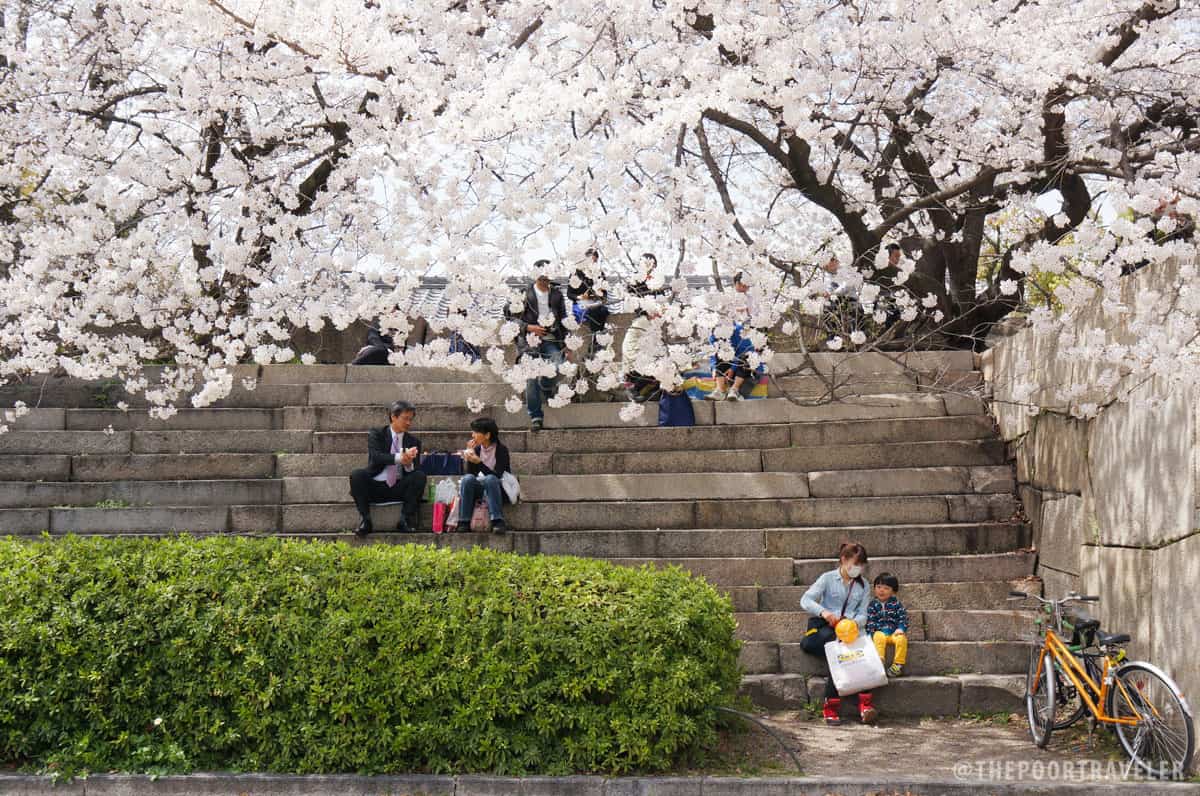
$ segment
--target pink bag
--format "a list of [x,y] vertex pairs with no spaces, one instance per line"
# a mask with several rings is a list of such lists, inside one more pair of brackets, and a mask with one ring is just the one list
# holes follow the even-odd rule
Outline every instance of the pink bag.
[[443,533],[446,529],[446,521],[449,506],[446,503],[436,502],[433,507],[432,531],[436,534]]
[[486,500],[478,500],[471,516],[470,527],[470,531],[484,533],[490,531],[491,525],[488,507]]

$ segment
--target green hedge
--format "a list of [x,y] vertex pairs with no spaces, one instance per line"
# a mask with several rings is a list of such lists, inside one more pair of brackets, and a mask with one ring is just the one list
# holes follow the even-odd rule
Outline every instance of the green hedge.
[[662,770],[713,739],[717,706],[730,700],[739,681],[731,604],[710,586],[679,571],[631,570],[592,560],[401,546],[354,547],[273,539],[179,537],[165,540],[70,539],[40,542],[0,541],[0,741],[6,761],[64,772],[230,770],[293,772],[488,771],[507,774]]

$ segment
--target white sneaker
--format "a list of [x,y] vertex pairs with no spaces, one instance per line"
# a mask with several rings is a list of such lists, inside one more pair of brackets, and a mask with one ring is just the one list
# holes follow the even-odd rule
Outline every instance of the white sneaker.
[[739,392],[735,391],[729,391],[728,395],[726,400],[733,401],[741,401],[745,400],[743,396]]
[[726,394],[724,391],[713,389],[706,397],[711,400],[717,401],[721,401],[726,399]]

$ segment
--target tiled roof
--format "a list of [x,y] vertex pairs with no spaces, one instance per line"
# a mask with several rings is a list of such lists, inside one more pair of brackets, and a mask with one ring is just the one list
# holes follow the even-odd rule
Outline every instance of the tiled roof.
[[[430,319],[444,317],[448,314],[448,306],[453,294],[450,281],[447,277],[427,276],[421,278],[418,288],[413,292],[407,311],[411,317],[422,317]],[[481,313],[495,318],[503,313],[503,301],[494,296],[477,295],[473,297],[468,309],[472,314]],[[612,282],[610,286],[608,306],[612,312],[621,312],[625,297],[625,284]],[[714,288],[711,276],[684,276],[690,291],[704,292]],[[519,278],[506,278],[505,283],[510,290],[521,291],[528,286],[530,280]],[[556,284],[557,289],[565,291],[566,283]]]

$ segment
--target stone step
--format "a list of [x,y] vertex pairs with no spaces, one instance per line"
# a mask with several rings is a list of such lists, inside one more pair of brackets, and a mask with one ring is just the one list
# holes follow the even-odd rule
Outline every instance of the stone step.
[[[43,480],[66,481],[71,477],[72,457],[66,454],[19,454],[8,453],[0,455],[0,480]],[[3,436],[19,432],[9,432]]]
[[[999,610],[1012,607],[1007,598],[1010,590],[1029,588],[1025,579],[981,581],[924,583],[901,583],[900,597],[907,604],[918,605],[925,609],[992,609]],[[798,611],[803,593],[808,589],[808,584],[799,586],[783,586],[739,589],[730,594],[736,611]]]
[[265,365],[261,367],[259,378],[262,384],[317,384],[402,383],[406,384],[499,382],[500,378],[482,362],[469,371],[440,367],[407,366],[359,366],[327,364],[309,366],[288,364]]
[[[216,431],[139,431],[129,432],[132,436],[131,452],[164,454],[175,453],[308,453],[313,451],[313,432],[300,430],[220,430]],[[365,432],[360,437],[360,443],[365,453]]]
[[1003,465],[1005,461],[1004,443],[998,440],[937,440],[894,444],[842,444],[768,449],[762,451],[762,469],[769,471],[805,471],[875,469],[884,463],[893,468],[911,467]]
[[[662,501],[666,500],[800,498],[809,496],[805,476],[780,473],[726,473],[722,474],[691,474],[581,475],[524,476],[521,480],[521,500],[535,503],[556,502],[572,505],[578,502],[617,501]],[[335,502],[346,493],[348,479],[344,476],[305,478],[284,478],[284,503],[316,503]]]
[[272,408],[205,408],[201,409],[180,409],[168,419],[162,420],[152,417],[148,410],[140,409],[71,409],[65,410],[64,426],[65,430],[102,431],[110,427],[115,430],[232,430],[249,429],[268,430],[282,427],[279,410]]
[[982,389],[985,383],[982,371],[978,370],[943,370],[938,372],[918,373],[918,383],[921,390],[937,390],[961,392],[978,391]]
[[[597,453],[639,453],[651,455],[664,451],[784,449],[794,446],[830,448],[843,445],[943,441],[971,441],[989,439],[993,434],[992,421],[986,416],[953,417],[830,422],[786,425],[709,426],[658,428],[614,428],[504,432],[501,437],[512,452]],[[316,432],[313,453],[366,453],[365,428],[351,432]],[[445,432],[425,430],[418,423],[413,432],[422,440],[425,451],[455,449],[464,446],[463,431]]]
[[161,480],[261,479],[275,476],[275,453],[222,453],[123,454],[81,455],[70,457],[70,478],[75,481],[104,481],[127,480],[156,481]]
[[831,394],[838,399],[866,395],[914,393],[920,389],[916,374],[894,373],[860,374],[838,377],[832,381],[813,374],[780,377],[771,380],[767,397],[778,397],[789,396],[800,399],[828,398]]
[[[836,498],[760,500],[715,500],[639,502],[536,503],[525,502],[505,508],[505,517],[516,530],[544,531],[606,529],[618,530],[654,528],[661,529],[832,526],[842,523],[849,525],[985,522],[1010,519],[1017,506],[1013,495],[951,495],[889,498]],[[357,514],[348,500],[348,480],[344,502],[283,505],[283,531],[316,531],[353,529],[357,524]],[[421,528],[428,528],[429,507],[425,505]],[[244,530],[277,530],[273,528],[248,528]]]
[[66,426],[65,419],[66,410],[61,408],[27,408],[20,416],[16,416],[16,412],[10,412],[7,407],[0,406],[0,425],[7,426],[9,431],[65,430]]
[[[365,443],[366,438],[364,434],[360,439],[362,451],[354,453],[283,454],[275,456],[275,472],[278,477],[347,477],[352,470],[367,466]],[[553,453],[542,453],[512,452],[512,468],[522,479],[527,475],[552,474],[551,464]],[[422,436],[423,445],[426,439]]]
[[[909,642],[934,641],[1021,640],[1032,628],[1032,613],[1014,610],[928,609],[908,600],[906,595],[905,602],[909,620]],[[771,612],[740,612],[735,615],[738,624],[737,637],[747,641],[766,641],[780,643],[798,643],[803,640],[810,615],[802,611],[775,611]]]
[[[1000,674],[1023,674],[1027,669],[1029,644],[1025,642],[1009,640],[999,641],[982,639],[967,641],[912,641],[909,645],[906,673],[912,675],[941,675],[967,673]],[[823,673],[822,662],[802,650],[799,643],[760,641],[744,641],[739,657],[739,663],[746,674],[788,673],[815,675]]]
[[[611,473],[654,473],[795,472],[810,470],[873,469],[882,461],[899,467],[1003,465],[1003,443],[992,441],[965,440],[886,445],[834,446],[826,448],[798,448],[719,450],[676,450],[645,452],[585,453],[555,452],[513,452],[513,469],[519,475],[581,475]],[[276,471],[280,477],[300,477],[344,475],[365,464],[365,437],[358,432],[359,451],[352,453],[288,454],[277,456]],[[792,456],[794,451],[811,452],[798,456]],[[509,434],[503,434],[506,445],[510,440]],[[428,447],[424,432],[421,441]]]
[[803,400],[826,399],[831,395],[840,400],[857,396],[926,392],[935,394],[946,391],[963,392],[979,389],[983,383],[982,373],[978,371],[945,371],[933,373],[902,373],[840,374],[832,380],[812,374],[779,377],[771,380],[768,386],[768,397],[790,397]]
[[[377,405],[287,407],[281,410],[283,427],[288,429],[363,433],[369,429],[385,425],[388,421],[387,412],[388,402]],[[413,430],[423,441],[427,433],[442,431],[454,433],[459,440],[454,447],[462,447],[470,436],[469,423],[480,415],[463,406],[438,406],[418,405]],[[524,412],[512,414],[493,407],[492,411],[485,410],[484,414],[491,416],[502,430],[525,430],[529,428],[528,419]]]
[[728,401],[708,402],[715,405],[715,423],[719,425],[771,423],[791,423],[945,416],[963,414],[977,414],[979,410],[971,410],[967,404],[956,402],[949,404],[939,395],[908,394],[883,394],[850,398],[837,402],[810,406],[794,403],[785,399],[764,399],[735,402]]
[[656,568],[677,566],[694,576],[703,578],[718,588],[727,589],[738,586],[755,585],[782,585],[790,582],[790,573],[787,567],[780,565],[787,560],[756,557],[745,558],[729,557],[708,558],[696,557],[666,557],[640,558],[605,558],[610,562],[621,566],[640,567],[648,564]]
[[734,529],[690,529],[686,530],[589,530],[559,532],[555,531],[510,534],[514,539],[514,550],[526,553],[552,555],[570,555],[593,558],[644,558],[661,557],[674,558],[690,556],[708,558],[725,557],[763,557],[763,531],[759,529],[744,530]]
[[[549,452],[638,452],[716,450],[779,449],[795,445],[831,447],[865,440],[884,441],[896,444],[917,440],[966,438],[978,439],[991,433],[990,423],[981,418],[938,418],[936,424],[921,420],[845,422],[734,427],[624,428],[505,433],[501,437],[510,450]],[[0,436],[0,454],[40,454],[51,451],[57,454],[172,453],[266,453],[271,452],[364,453],[366,428],[352,432],[312,432],[301,429],[273,430],[88,431],[11,431]],[[467,436],[463,431],[441,432],[415,429],[426,450],[455,449],[464,446]]]
[[[773,538],[782,533],[793,539],[809,533],[828,539],[817,554],[827,554],[836,549],[840,542],[850,538],[861,540],[870,536],[868,530],[892,531],[888,528],[859,528],[848,534],[837,528],[792,529],[605,530],[547,531],[515,535],[519,540],[529,537],[519,548],[521,552],[592,557],[714,556],[729,555],[738,556],[793,557],[791,553],[773,547]],[[1025,526],[1014,523],[950,524],[939,526],[897,526],[895,534],[880,534],[876,544],[865,543],[872,556],[918,555],[941,555],[1008,552],[1016,547]],[[934,528],[939,529],[935,535],[924,531]],[[792,606],[798,605],[799,591]]]
[[1010,467],[989,468],[913,468],[905,470],[867,470],[808,473],[756,473],[650,474],[620,475],[616,474],[529,476],[522,479],[522,497],[533,502],[619,500],[740,499],[865,496],[874,497],[898,495],[1012,493],[1015,487]]
[[186,480],[67,482],[0,482],[0,507],[12,508],[57,507],[87,507],[104,502],[124,503],[133,506],[221,506],[248,504],[279,504],[286,482],[276,479],[231,479],[227,480]]
[[[792,424],[790,446],[801,448],[883,443],[898,444],[917,442],[961,440],[995,440],[994,421],[984,413],[970,415],[960,415],[945,417],[853,421],[847,422],[815,422]],[[746,447],[774,448],[789,446],[767,445],[751,445]]]
[[1008,551],[1027,545],[1029,536],[1028,526],[1018,522],[977,522],[910,525],[884,525],[814,528],[769,528],[765,530],[765,555],[798,558],[820,558],[835,550],[844,541],[853,540],[863,544],[871,556],[948,555],[962,553],[987,553]]
[[[764,530],[689,529],[685,530],[599,530],[514,532],[504,535],[458,533],[443,535],[465,538],[494,549],[528,554],[569,555],[592,558],[665,558],[774,557],[763,554]],[[958,608],[1000,609],[1008,606],[1005,600],[1010,588],[1025,587],[1024,581],[998,581],[975,588],[975,583],[903,584],[904,599],[922,607],[935,609]],[[786,586],[756,588],[752,586],[733,590],[730,594],[737,611],[795,611],[806,587]],[[432,533],[394,534],[388,533],[395,520],[393,516],[388,524],[377,522],[377,531],[368,539],[382,543],[436,544],[443,537]],[[334,541],[359,541],[349,531],[289,532],[271,534]]]
[[[927,582],[997,580],[1012,580],[1032,574],[1036,554],[1028,549],[1005,553],[954,555],[945,556],[871,557],[869,563],[870,571],[877,574],[886,571],[898,577],[903,590],[905,583]],[[810,583],[825,572],[833,569],[837,564],[831,559],[795,560],[794,575],[795,583]]]
[[[908,676],[890,679],[888,685],[874,691],[873,702],[885,722],[890,717],[951,716],[1022,712],[1024,708],[1023,696],[1025,687],[1024,674],[959,674],[950,676]],[[821,702],[824,696],[825,678],[799,674],[766,674],[744,676],[740,691],[756,705],[773,710],[800,710]],[[842,700],[840,713],[848,723],[857,722],[857,698],[852,696]],[[906,788],[905,792],[951,793],[954,786],[939,785],[928,790],[919,786]],[[971,792],[984,792],[988,789],[976,787]]]
[[820,471],[807,473],[810,494],[814,497],[838,497],[842,496],[871,497],[929,494],[968,494],[1011,493],[1015,491],[1016,485],[1012,467],[1006,465],[985,467],[919,467],[871,470]]
[[811,364],[821,373],[864,374],[901,373],[908,369],[920,372],[937,372],[945,370],[971,370],[975,369],[973,352],[966,350],[948,350],[944,351],[915,351],[886,354],[875,352],[814,352],[807,355],[800,353],[776,353],[769,362],[773,372],[780,373],[788,369],[803,368]]
[[131,444],[131,432],[123,431],[108,433],[101,431],[10,431],[0,435],[0,456],[5,457],[15,454],[29,455],[50,453],[63,454],[96,454],[129,453]]
[[158,534],[180,532],[222,532],[228,529],[230,508],[222,506],[157,506],[104,509],[98,508],[50,508],[48,530],[54,534],[74,533],[79,534]]
[[[980,466],[996,464],[994,450],[1003,451],[1003,445],[974,441],[939,442],[798,449],[683,451],[664,451],[640,453],[587,453],[513,452],[513,467],[521,475],[582,475],[612,473],[688,473],[757,472],[765,466],[768,472],[803,472],[807,465],[819,470],[846,469],[868,469],[882,461],[902,466]],[[125,480],[186,479],[342,476],[365,464],[365,435],[355,433],[360,449],[357,453],[283,454],[268,453],[118,454],[11,454],[0,457],[0,480]],[[819,451],[819,456],[792,456],[793,451]],[[916,447],[918,456],[906,454]]]
[[396,382],[437,383],[494,382],[499,380],[497,375],[481,362],[476,369],[472,371],[454,370],[447,368],[419,366],[404,366],[400,368],[388,366],[347,366],[346,371],[346,383]]
[[386,408],[392,401],[403,400],[419,406],[435,404],[464,405],[469,398],[479,400],[492,407],[503,405],[506,400],[516,394],[523,397],[523,388],[517,392],[508,384],[493,381],[489,382],[442,383],[417,382],[413,383],[377,383],[363,382],[346,384],[328,383],[314,383],[309,386],[308,406],[336,406],[369,405]]
[[[635,502],[537,503],[525,502],[506,508],[506,518],[516,530],[545,531],[584,530],[605,526],[613,530],[710,528],[737,528],[778,525],[827,527],[842,521],[852,526],[900,522],[907,523],[986,522],[1010,518],[1016,503],[1011,495],[951,495],[878,499],[849,499],[833,498],[761,500],[696,500]],[[214,510],[235,512],[243,508],[242,521],[230,521],[231,530],[303,532],[352,529],[358,524],[357,514],[349,500],[348,481],[343,481],[342,502],[292,503],[266,506],[225,501],[229,506],[214,506]],[[934,559],[910,558],[895,559],[901,581],[991,579],[1024,575],[986,574],[936,577],[930,566],[951,566],[955,569],[970,565],[977,556],[952,556]],[[114,495],[125,494],[166,506],[172,500],[156,490],[156,482],[130,482],[126,492],[116,493],[109,482],[82,497],[75,484],[65,485],[72,491],[43,499],[61,505],[123,498]],[[830,566],[826,560],[795,561],[795,576],[803,583]],[[273,490],[279,481],[225,481],[215,488],[227,497],[241,495],[226,489],[258,489],[237,484],[270,484],[260,489]],[[381,527],[395,523],[393,507],[374,507],[372,516],[382,516]],[[217,492],[205,492],[205,481],[177,482],[179,491],[200,485],[195,498]],[[421,528],[430,528],[430,506],[424,505]],[[170,517],[158,530],[178,529]],[[75,512],[106,511],[98,508],[76,508]],[[188,494],[172,490],[171,496]],[[155,529],[147,524],[138,530]]]

